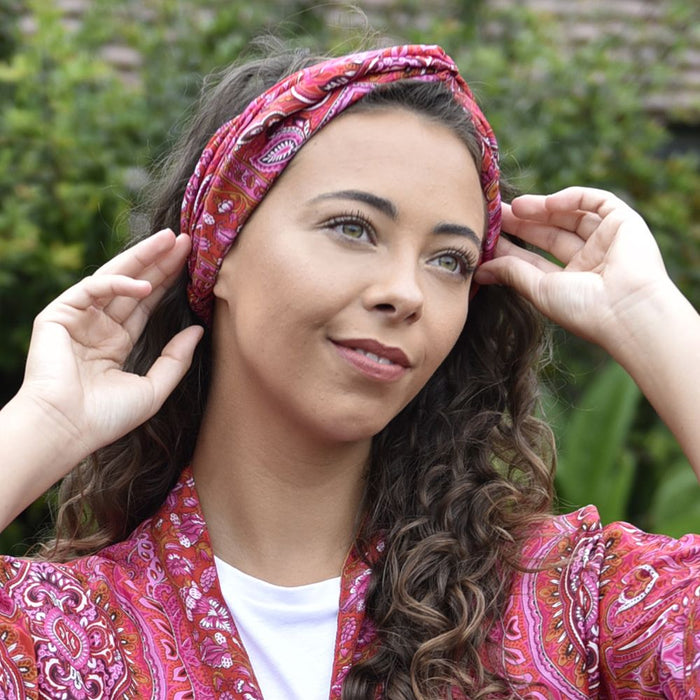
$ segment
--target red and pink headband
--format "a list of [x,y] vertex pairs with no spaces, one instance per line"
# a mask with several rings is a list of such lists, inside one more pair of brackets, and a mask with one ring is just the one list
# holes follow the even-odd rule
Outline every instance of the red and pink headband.
[[442,82],[449,88],[456,100],[470,116],[481,142],[480,180],[488,211],[488,225],[482,248],[482,261],[491,258],[501,227],[501,206],[497,141],[492,130],[451,58],[439,46],[407,45],[354,54],[328,60],[299,71],[279,82],[250,103],[244,111],[220,127],[206,146],[185,191],[181,216],[181,232],[192,236],[192,249],[188,262],[189,277],[188,296],[191,308],[205,323],[210,324],[213,305],[213,289],[222,261],[250,215],[297,152],[316,132],[345,109],[380,85],[407,79]]

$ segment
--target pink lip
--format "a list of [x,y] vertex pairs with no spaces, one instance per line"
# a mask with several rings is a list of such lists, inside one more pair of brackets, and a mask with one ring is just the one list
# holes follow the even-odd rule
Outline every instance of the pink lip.
[[[339,354],[357,369],[370,378],[381,381],[395,381],[405,374],[411,365],[409,359],[401,349],[384,345],[372,339],[344,339],[337,341],[332,341]],[[374,354],[379,357],[388,359],[392,364],[381,363],[369,357],[358,350]]]

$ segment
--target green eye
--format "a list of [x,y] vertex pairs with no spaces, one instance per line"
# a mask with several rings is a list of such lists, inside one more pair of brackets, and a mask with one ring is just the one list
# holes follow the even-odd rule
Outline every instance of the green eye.
[[454,255],[440,255],[435,261],[438,266],[450,272],[458,272],[460,269],[460,263]]
[[339,227],[343,235],[355,239],[361,239],[365,233],[365,226],[360,223],[354,222],[343,222]]
[[430,264],[444,271],[453,275],[458,275],[466,279],[472,273],[476,263],[472,261],[474,256],[469,252],[456,249],[450,250],[443,251],[430,260]]
[[373,227],[369,221],[359,214],[353,213],[348,213],[333,218],[325,222],[323,227],[332,231],[341,238],[361,242],[373,242],[375,238],[375,232]]

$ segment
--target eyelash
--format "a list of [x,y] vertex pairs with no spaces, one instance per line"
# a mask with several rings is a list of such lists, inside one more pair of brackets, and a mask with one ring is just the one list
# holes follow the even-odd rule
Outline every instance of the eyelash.
[[[370,221],[359,211],[352,211],[333,217],[324,224],[324,228],[334,229],[334,228],[344,224],[358,224],[362,226],[371,241],[375,241],[376,237],[375,230]],[[360,241],[362,239],[355,239],[345,234],[338,232],[341,236],[350,240]]]
[[[360,211],[348,211],[332,218],[323,224],[324,228],[333,229],[343,224],[360,224],[367,234],[370,241],[374,242],[376,239],[375,229],[369,220]],[[450,248],[439,252],[437,255],[432,256],[431,260],[435,260],[445,256],[454,256],[457,260],[459,267],[459,272],[447,274],[458,274],[462,277],[467,278],[472,274],[477,264],[474,253],[471,249],[461,248]],[[361,239],[355,239],[338,231],[339,235],[351,241],[361,241]]]
[[459,267],[458,274],[465,278],[470,276],[473,272],[476,266],[476,262],[474,253],[471,249],[461,248],[451,248],[439,252],[439,253],[431,259],[435,260],[447,256],[454,256],[457,260]]

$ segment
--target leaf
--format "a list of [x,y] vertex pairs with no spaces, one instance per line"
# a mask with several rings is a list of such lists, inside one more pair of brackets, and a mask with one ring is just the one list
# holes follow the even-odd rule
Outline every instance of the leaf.
[[588,387],[577,407],[571,410],[566,421],[561,423],[559,464],[556,481],[560,499],[567,505],[578,507],[591,503],[597,506],[604,522],[624,519],[634,477],[635,466],[633,458],[624,448],[641,394],[631,377],[617,364],[610,361]]
[[649,513],[651,528],[654,532],[659,532],[674,537],[678,537],[691,532],[700,533],[700,485],[687,460],[683,459],[669,467],[664,479],[654,495]]

